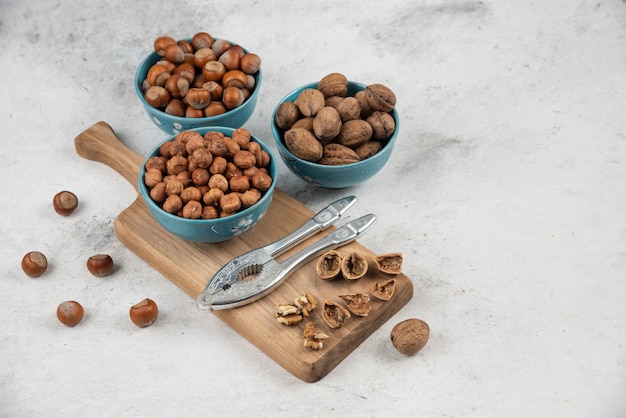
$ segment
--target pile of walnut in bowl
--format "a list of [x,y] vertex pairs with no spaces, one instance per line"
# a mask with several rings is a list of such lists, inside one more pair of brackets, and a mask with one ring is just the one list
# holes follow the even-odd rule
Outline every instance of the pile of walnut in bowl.
[[345,75],[338,73],[331,73],[322,78],[316,85],[307,85],[297,91],[293,101],[285,100],[278,105],[274,115],[274,122],[282,131],[282,139],[287,149],[297,157],[307,161],[327,165],[340,165],[354,163],[367,159],[379,152],[393,135],[396,129],[397,114],[395,110],[396,98],[392,90],[382,84],[363,85],[349,81]]

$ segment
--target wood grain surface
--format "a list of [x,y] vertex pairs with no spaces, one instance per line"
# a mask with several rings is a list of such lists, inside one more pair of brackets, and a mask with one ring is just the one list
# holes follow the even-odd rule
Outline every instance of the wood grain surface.
[[[315,259],[302,267],[275,291],[259,301],[236,309],[214,311],[213,315],[226,323],[290,373],[306,382],[316,382],[325,376],[409,301],[413,295],[413,284],[405,274],[394,276],[396,280],[396,292],[391,300],[384,302],[372,298],[372,310],[367,317],[352,316],[341,328],[334,330],[327,327],[321,316],[321,303],[327,299],[340,303],[338,295],[350,293],[369,293],[374,283],[391,277],[380,272],[371,264],[367,275],[358,281],[347,281],[341,278],[330,281],[320,280],[315,273]],[[212,276],[220,267],[234,257],[254,248],[265,245],[285,236],[306,222],[315,213],[277,188],[269,210],[256,226],[227,242],[216,244],[207,244],[188,241],[177,237],[163,229],[149,213],[141,195],[115,219],[115,230],[119,240],[146,262],[194,298],[201,293]],[[75,140],[76,152],[82,157],[108,165],[125,178],[138,191],[138,173],[144,157],[121,143],[110,126],[104,122],[98,122],[77,136]],[[291,302],[304,291],[308,291],[317,299],[319,306],[300,324],[290,327],[278,323],[275,318],[277,304]],[[307,320],[313,322],[317,329],[329,335],[322,350],[312,350],[303,346],[302,331]],[[370,260],[376,255],[357,241],[335,250],[344,256],[356,250]],[[277,258],[282,260],[322,237],[328,232],[321,232]],[[359,217],[358,206],[351,210],[354,218]]]

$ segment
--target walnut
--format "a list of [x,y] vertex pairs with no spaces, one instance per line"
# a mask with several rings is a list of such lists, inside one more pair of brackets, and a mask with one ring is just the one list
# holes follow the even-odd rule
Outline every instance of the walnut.
[[323,153],[322,158],[318,160],[318,163],[326,165],[342,165],[354,163],[360,161],[360,159],[354,150],[350,148],[340,144],[336,143],[331,143],[323,146]]
[[313,323],[309,321],[305,326],[303,331],[304,341],[304,347],[310,348],[316,350],[322,349],[324,344],[324,340],[329,339],[328,335],[317,331]]
[[389,138],[395,130],[395,122],[392,116],[388,113],[381,112],[375,111],[367,118],[367,122],[371,125],[373,131],[372,138],[380,140]]
[[355,119],[346,122],[342,125],[340,133],[335,141],[340,144],[352,148],[358,147],[369,141],[373,133],[372,125],[366,121],[359,119]]
[[331,250],[320,256],[316,265],[316,270],[318,277],[324,280],[331,280],[337,277],[341,270],[341,265],[342,257],[337,251]]
[[301,128],[313,132],[313,123],[314,117],[306,117],[308,118],[303,118],[294,123],[291,129]]
[[313,88],[309,88],[302,91],[294,101],[300,112],[304,117],[312,117],[316,116],[319,111],[323,108],[325,103],[324,96],[319,90]]
[[318,112],[313,121],[313,131],[316,137],[324,144],[329,142],[339,134],[342,128],[342,124],[340,116],[337,110],[329,106],[325,106]]
[[376,140],[370,140],[355,149],[355,151],[360,158],[364,160],[374,155],[380,151],[383,147],[383,145],[380,141]]
[[298,108],[295,103],[291,102],[284,102],[280,104],[275,113],[275,122],[278,127],[284,130],[289,130],[292,126],[300,117],[300,112]]
[[402,257],[402,253],[398,252],[392,253],[384,254],[377,256],[374,260],[377,266],[380,271],[389,274],[400,274],[402,270],[402,263],[403,259]]
[[345,97],[334,106],[339,114],[342,122],[344,123],[350,120],[355,120],[360,118],[361,108],[358,101],[355,97]]
[[300,311],[305,317],[308,317],[310,312],[317,307],[317,302],[311,293],[305,292],[298,297],[294,300],[294,304]]
[[387,279],[389,280],[380,281],[375,283],[374,288],[370,294],[380,300],[385,301],[389,300],[393,295],[395,291],[395,279]]
[[323,94],[324,98],[335,96],[345,97],[347,93],[348,87],[348,80],[346,76],[340,73],[332,73],[323,77],[318,83],[317,89]]
[[368,294],[357,293],[353,294],[338,295],[345,303],[348,309],[353,315],[364,317],[368,315],[372,307],[369,305],[370,297]]
[[392,90],[381,84],[371,84],[366,87],[365,94],[366,99],[371,109],[375,111],[387,112],[391,112],[395,106],[396,102],[396,97]]
[[361,255],[356,252],[352,252],[349,256],[343,258],[341,266],[341,272],[344,278],[348,280],[356,280],[362,278],[367,272],[368,268],[368,264],[366,259]]
[[299,309],[295,305],[289,304],[282,304],[277,306],[277,311],[276,318],[278,322],[285,325],[290,326],[294,325],[302,321],[303,317]]
[[317,162],[322,158],[323,152],[323,146],[313,133],[307,130],[299,128],[288,130],[284,135],[285,144],[290,151],[296,156],[304,160],[312,162]]
[[412,355],[416,353],[424,347],[429,339],[430,329],[427,323],[419,319],[413,318],[402,321],[395,325],[390,333],[390,337],[393,345],[401,354],[408,355]]
[[351,316],[349,311],[348,311],[340,305],[329,300],[325,300],[322,307],[322,317],[324,321],[330,328],[335,329],[342,327],[345,321]]

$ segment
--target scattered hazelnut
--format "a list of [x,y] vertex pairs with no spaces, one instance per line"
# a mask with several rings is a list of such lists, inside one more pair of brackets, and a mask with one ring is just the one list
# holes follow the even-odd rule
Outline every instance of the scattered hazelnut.
[[131,307],[129,313],[131,321],[140,328],[144,328],[152,325],[158,316],[158,308],[155,302],[148,298],[146,298]]
[[97,255],[90,256],[87,261],[87,267],[90,273],[97,277],[101,277],[106,276],[112,273],[114,265],[112,258],[106,254],[95,254]]
[[408,355],[413,355],[423,348],[426,344],[429,338],[430,329],[427,323],[419,319],[413,318],[402,321],[395,325],[392,330],[390,336],[393,345],[401,354]]
[[47,269],[48,264],[45,256],[43,253],[36,251],[32,251],[26,254],[25,254],[21,262],[21,266],[25,274],[31,277],[38,277],[44,273]]
[[54,196],[53,201],[53,206],[55,211],[59,214],[63,216],[68,216],[73,213],[76,208],[78,204],[78,200],[75,194],[69,191],[61,191]]
[[79,323],[83,319],[84,315],[84,309],[81,304],[75,301],[65,301],[58,305],[56,315],[57,313],[57,317],[61,323],[69,327],[73,327]]

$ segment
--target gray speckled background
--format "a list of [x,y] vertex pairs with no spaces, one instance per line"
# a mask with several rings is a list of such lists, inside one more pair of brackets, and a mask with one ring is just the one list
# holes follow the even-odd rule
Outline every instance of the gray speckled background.
[[[0,416],[286,416],[569,417],[626,417],[626,303],[626,158],[625,123],[626,4],[622,1],[343,1],[293,2],[267,1],[110,2],[4,0],[0,5],[0,109],[3,137],[0,284]],[[396,92],[401,120],[400,135],[389,164],[373,179],[347,190],[324,190],[294,178],[282,164],[277,186],[315,211],[348,192],[361,200],[354,215],[376,212],[380,220],[360,241],[375,252],[403,251],[404,269],[416,286],[413,300],[319,383],[309,385],[294,378],[216,318],[197,313],[194,301],[127,249],[116,238],[112,220],[137,197],[132,187],[109,168],[76,156],[73,137],[100,119],[109,122],[125,144],[142,154],[166,137],[146,116],[133,90],[133,72],[156,36],[166,33],[181,39],[201,30],[236,41],[263,58],[264,79],[257,109],[245,126],[273,146],[269,119],[278,100],[295,88],[336,70],[361,83],[384,83]],[[428,345],[415,357],[401,357],[388,342],[392,325],[411,316],[426,320],[433,330]],[[162,314],[153,327],[140,330],[127,321],[127,307],[147,296],[158,302]],[[84,321],[72,330],[60,325],[53,314],[59,301],[79,299],[88,311]],[[100,280],[87,275],[83,260],[95,252],[109,252],[119,265],[115,275]],[[18,263],[25,252],[37,249],[47,253],[51,269],[38,280],[25,277]],[[51,210],[51,197],[62,188],[74,191],[82,202],[77,213],[62,219]]]

